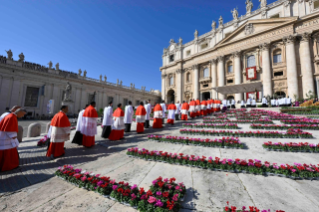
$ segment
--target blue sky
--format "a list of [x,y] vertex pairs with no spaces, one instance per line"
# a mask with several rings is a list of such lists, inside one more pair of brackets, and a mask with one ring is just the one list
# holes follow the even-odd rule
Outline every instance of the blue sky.
[[[221,14],[226,22],[230,21],[232,17],[230,10],[237,7],[240,15],[246,14],[245,0],[129,0],[0,0],[1,13],[0,54],[6,55],[5,50],[12,49],[14,59],[18,60],[18,55],[23,52],[27,61],[45,65],[51,60],[54,65],[59,61],[60,69],[75,72],[80,68],[88,72],[87,76],[98,79],[100,74],[108,76],[108,81],[114,82],[118,79],[122,80],[124,85],[129,85],[132,81],[138,89],[145,85],[147,89],[161,89],[161,75],[159,68],[162,64],[162,58],[163,48],[168,46],[172,37],[176,42],[180,36],[185,43],[192,40],[195,29],[199,30],[199,36],[211,30],[211,24],[212,20],[218,21]],[[254,6],[253,11],[259,7],[259,0],[253,0]],[[276,0],[268,0],[268,4],[273,2]]]

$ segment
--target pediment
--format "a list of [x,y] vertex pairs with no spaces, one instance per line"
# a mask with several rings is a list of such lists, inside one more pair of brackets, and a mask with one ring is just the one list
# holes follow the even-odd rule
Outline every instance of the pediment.
[[287,18],[279,18],[269,19],[253,20],[249,20],[244,23],[228,36],[221,41],[217,46],[220,46],[225,44],[230,43],[247,38],[251,37],[252,36],[260,34],[264,32],[290,24],[296,21],[297,21],[298,17],[289,17]]

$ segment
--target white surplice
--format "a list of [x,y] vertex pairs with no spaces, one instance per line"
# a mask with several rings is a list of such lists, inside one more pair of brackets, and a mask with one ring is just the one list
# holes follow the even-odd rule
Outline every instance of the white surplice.
[[149,102],[148,105],[147,103],[144,107],[146,111],[145,120],[150,120],[150,115],[152,110],[151,105]]
[[1,120],[5,118],[6,116],[10,114],[10,112],[7,112],[3,113],[0,117],[0,123],[1,121]]
[[125,124],[131,124],[132,122],[134,111],[132,106],[131,105],[127,105],[125,108],[125,112],[124,121]]
[[84,109],[80,111],[78,117],[77,122],[76,131],[80,131],[81,130],[81,126],[84,110]]
[[105,126],[111,126],[113,123],[113,108],[110,106],[106,107],[105,108],[103,114],[103,121],[102,125]]
[[176,112],[176,114],[180,114],[181,110],[181,104],[177,103],[175,104],[176,108],[175,114]]
[[166,108],[166,104],[164,103],[159,104],[161,105],[163,114],[162,113],[163,118],[165,118],[167,109]]

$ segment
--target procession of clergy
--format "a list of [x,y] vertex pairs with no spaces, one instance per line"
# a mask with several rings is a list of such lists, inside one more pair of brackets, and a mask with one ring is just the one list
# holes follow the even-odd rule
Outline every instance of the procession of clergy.
[[[135,113],[136,129],[136,133],[143,133],[145,128],[150,128],[151,113],[153,113],[153,128],[157,129],[162,127],[168,110],[167,124],[174,125],[174,120],[182,120],[187,121],[188,117],[193,118],[203,116],[229,108],[235,108],[235,100],[222,100],[224,101],[210,99],[201,101],[192,99],[189,103],[184,101],[180,104],[179,102],[169,104],[166,109],[166,102],[157,103],[153,109],[150,100],[145,104],[142,101],[136,109]],[[10,111],[1,115],[0,120],[0,171],[6,171],[19,167],[19,156],[17,148],[20,142],[17,140],[18,126],[18,119],[24,116],[27,111],[19,106],[14,106]],[[101,137],[114,141],[124,139],[124,132],[131,132],[131,124],[133,121],[134,109],[130,101],[125,108],[125,114],[122,109],[122,105],[118,104],[116,109],[113,113],[113,104],[109,101],[109,105],[104,109],[102,125],[103,128]],[[65,153],[64,142],[70,140],[71,125],[67,116],[68,110],[68,106],[62,106],[60,111],[52,118],[47,136],[50,140],[48,147],[46,156],[52,159],[63,156]],[[95,145],[95,136],[97,133],[97,124],[98,114],[95,108],[95,102],[92,102],[79,112],[75,135],[72,142],[83,146],[89,148]],[[275,106],[278,104],[288,106],[292,103],[289,97],[282,100],[271,101],[271,104]],[[241,101],[241,107],[256,107],[256,100],[248,98],[245,106],[245,101]],[[262,99],[262,106],[267,107],[268,103],[264,96]]]

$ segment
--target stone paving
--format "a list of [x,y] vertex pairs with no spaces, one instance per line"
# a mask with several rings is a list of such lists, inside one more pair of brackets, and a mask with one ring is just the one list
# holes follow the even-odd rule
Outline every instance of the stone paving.
[[[281,209],[286,211],[319,211],[318,197],[319,193],[319,181],[295,180],[273,176],[269,177],[213,171],[190,167],[181,166],[132,158],[126,155],[127,148],[133,147],[146,148],[150,150],[161,150],[165,151],[225,158],[257,159],[273,162],[293,164],[293,162],[310,163],[319,163],[319,154],[280,152],[268,152],[262,149],[262,143],[269,140],[285,142],[290,141],[286,139],[239,138],[248,145],[248,149],[231,149],[209,148],[176,144],[163,143],[147,140],[147,135],[153,134],[172,135],[180,135],[179,131],[183,122],[179,122],[173,126],[167,126],[161,130],[147,129],[144,134],[136,134],[135,130],[131,133],[126,135],[125,140],[117,141],[104,140],[100,136],[101,130],[99,126],[95,147],[88,149],[71,143],[70,141],[66,142],[66,157],[50,160],[45,157],[47,147],[36,147],[36,143],[41,138],[24,139],[19,148],[20,158],[20,168],[0,174],[0,211],[111,211],[136,211],[131,208],[102,197],[98,194],[80,189],[55,177],[54,172],[60,166],[68,164],[110,177],[119,181],[125,181],[147,189],[151,181],[159,176],[176,178],[178,182],[184,182],[188,189],[186,199],[183,203],[181,212],[194,211],[222,211],[227,201],[236,206],[255,206],[265,209]],[[319,131],[310,131],[316,139],[294,140],[292,141],[307,141],[313,143],[318,143]],[[240,130],[249,131],[249,124],[239,124]],[[201,119],[188,121],[192,123],[200,123]],[[131,129],[135,129],[134,123]],[[75,134],[73,130],[71,137]]]

